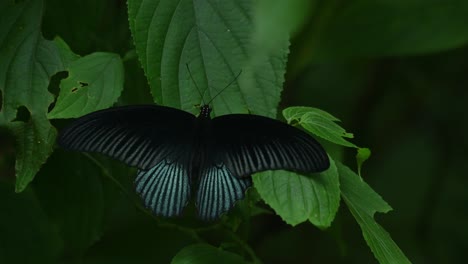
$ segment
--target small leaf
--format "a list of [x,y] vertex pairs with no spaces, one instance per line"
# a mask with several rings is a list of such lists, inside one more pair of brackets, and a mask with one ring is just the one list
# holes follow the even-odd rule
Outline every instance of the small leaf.
[[334,218],[339,206],[340,197],[338,173],[333,160],[331,160],[330,168],[326,171],[318,174],[314,174],[306,177],[289,171],[269,171],[258,173],[253,175],[253,180],[255,187],[266,203],[272,207],[275,211],[285,222],[294,226],[305,221],[309,220],[315,225],[320,228],[325,228],[329,227]]
[[318,114],[323,116],[332,121],[340,121],[340,120],[327,112],[317,108],[311,107],[297,106],[293,106],[295,107],[289,107],[283,110],[283,115],[289,124],[293,122],[294,121],[300,121],[303,115],[310,112]]
[[216,264],[220,263],[233,264],[243,264],[247,263],[242,257],[233,253],[226,251],[217,248],[207,244],[195,244],[184,248],[175,255],[170,264],[209,264],[213,263]]
[[343,138],[353,138],[353,134],[345,132],[347,131],[334,122],[339,121],[339,120],[330,114],[324,111],[315,108],[307,107],[292,107],[284,110],[283,113],[284,116],[289,123],[296,121],[305,129],[310,132],[331,142],[344,146],[357,148],[357,146],[350,142]]
[[357,152],[356,157],[358,168],[358,175],[361,175],[361,172],[362,164],[370,157],[371,153],[370,149],[368,148],[358,148]]
[[124,73],[122,61],[117,54],[99,52],[94,53],[71,62],[68,69],[69,73],[69,77],[61,81],[60,88],[60,94],[54,108],[48,115],[49,118],[72,118],[81,116],[91,112],[109,107],[116,102],[123,89],[123,79]]
[[381,212],[385,213],[391,210],[390,206],[356,174],[343,164],[337,162],[338,171],[340,178],[342,196],[349,209],[361,228],[365,240],[379,262],[384,264],[403,263],[411,263],[385,230],[373,219],[375,212]]
[[73,53],[69,46],[63,39],[59,37],[55,37],[54,41],[56,45],[62,61],[64,66],[64,68],[68,68],[71,62],[75,61],[81,57],[77,54]]

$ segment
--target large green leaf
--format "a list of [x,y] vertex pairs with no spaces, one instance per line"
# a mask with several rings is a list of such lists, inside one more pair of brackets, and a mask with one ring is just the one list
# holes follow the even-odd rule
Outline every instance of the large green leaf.
[[[193,112],[197,112],[193,105],[201,103],[202,99],[195,86],[199,86],[205,102],[215,96],[221,89],[234,80],[233,84],[216,98],[212,103],[215,115],[237,112],[251,112],[272,117],[276,116],[276,111],[284,78],[287,48],[277,49],[252,62],[248,59],[262,47],[253,47],[251,43],[253,31],[252,18],[253,2],[248,0],[234,1],[225,1],[203,0],[199,1],[185,0],[178,1],[168,0],[153,1],[149,0],[129,0],[128,4],[130,25],[138,55],[149,81],[154,99],[159,103]],[[191,69],[194,81],[191,80],[186,65]],[[284,48],[287,43],[287,35],[281,40]],[[241,70],[240,78],[235,79]]]
[[[17,177],[16,190],[21,192],[31,180],[50,154],[55,141],[56,131],[47,120],[46,115],[49,106],[53,101],[53,97],[47,88],[51,76],[64,69],[64,58],[62,58],[55,42],[45,40],[40,33],[41,18],[43,10],[43,3],[39,0],[29,0],[25,1],[0,1],[0,89],[3,95],[3,106],[0,112],[2,122],[0,125],[10,128],[16,136],[17,148],[16,177]],[[21,106],[25,107],[30,116],[29,120],[16,121],[17,111]]]
[[69,77],[61,81],[60,88],[60,93],[54,108],[48,115],[49,118],[63,118],[78,117],[91,112],[109,107],[116,102],[122,91],[123,87],[123,83],[124,71],[121,59],[117,54],[109,53],[97,52],[73,61],[66,70],[68,71]]
[[[272,117],[276,115],[285,72],[288,38],[287,34],[276,35],[277,46],[266,52],[260,43],[264,40],[261,37],[268,28],[254,27],[252,16],[255,3],[247,0],[222,2],[210,0],[193,1],[189,0],[174,1],[170,0],[151,1],[147,0],[128,0],[130,26],[139,58],[149,82],[151,91],[156,102],[195,113],[199,112],[194,106],[204,101],[206,103],[215,96],[230,82],[235,82],[211,102],[214,115],[249,112]],[[186,63],[193,77],[192,81]],[[235,79],[241,70],[240,78]],[[202,91],[197,91],[196,85]]]
[[254,22],[255,28],[254,43],[261,46],[264,50],[269,51],[280,48],[284,39],[285,36],[293,36],[300,31],[309,16],[311,16],[317,7],[317,1],[303,0],[291,0],[287,1],[281,0],[260,0],[255,2],[256,4],[255,9]]
[[376,212],[380,212],[385,213],[391,210],[390,206],[375,192],[356,174],[343,164],[337,162],[337,166],[341,184],[341,194],[345,202],[361,228],[365,239],[368,245],[380,263],[411,263],[390,236],[373,218]]
[[33,192],[30,188],[20,194],[14,193],[14,186],[0,180],[0,210],[1,214],[0,221],[0,263],[22,263],[26,264],[31,263],[55,263],[61,250],[61,241],[57,231],[51,223],[38,202]]
[[308,220],[318,227],[322,228],[326,228],[330,226],[334,218],[339,206],[340,197],[339,180],[337,170],[335,163],[331,160],[330,168],[326,171],[319,174],[314,174],[306,177],[292,172],[282,171],[270,171],[254,174],[253,177],[254,184],[258,192],[267,204],[271,206],[282,219],[293,226]]
[[238,264],[243,264],[247,263],[243,258],[238,255],[223,250],[212,246],[207,244],[195,244],[184,248],[172,259],[171,264],[208,264],[215,263]]

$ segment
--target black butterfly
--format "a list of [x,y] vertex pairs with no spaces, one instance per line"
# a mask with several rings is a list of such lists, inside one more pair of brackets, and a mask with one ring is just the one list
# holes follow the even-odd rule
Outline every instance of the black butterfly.
[[167,217],[180,215],[189,200],[194,182],[197,187],[196,204],[200,218],[207,220],[214,220],[232,207],[236,201],[243,198],[246,190],[252,183],[250,175],[256,172],[279,169],[289,170],[304,173],[325,171],[329,166],[329,158],[320,144],[308,134],[296,128],[276,120],[257,115],[241,114],[233,114],[210,118],[211,109],[207,105],[203,105],[198,117],[177,109],[153,105],[143,105],[112,108],[91,113],[80,118],[63,130],[59,138],[59,143],[62,147],[73,150],[102,153],[122,161],[139,169],[135,182],[136,190],[154,214]]

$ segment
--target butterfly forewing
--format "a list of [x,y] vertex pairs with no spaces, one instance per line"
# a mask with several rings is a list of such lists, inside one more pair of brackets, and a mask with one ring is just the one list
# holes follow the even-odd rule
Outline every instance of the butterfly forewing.
[[184,149],[187,144],[191,144],[193,137],[191,133],[195,119],[192,114],[172,108],[149,105],[118,107],[95,112],[82,117],[63,130],[59,138],[59,144],[63,147],[68,149],[89,152],[98,152],[120,160],[132,166],[145,170],[151,169],[163,159],[167,157],[178,156]]
[[319,172],[325,170],[329,167],[329,159],[324,149],[314,138],[302,131],[296,128],[276,120],[260,116],[252,115],[233,114],[214,118],[212,125],[216,143],[219,149],[219,155],[221,155],[226,166],[233,175],[237,177],[245,177],[259,171],[279,169],[290,170],[305,173]]

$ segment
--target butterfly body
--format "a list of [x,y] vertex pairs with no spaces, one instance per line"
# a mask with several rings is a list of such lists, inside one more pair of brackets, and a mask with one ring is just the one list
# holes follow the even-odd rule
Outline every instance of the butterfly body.
[[318,142],[305,132],[276,120],[256,115],[234,114],[210,118],[211,109],[205,105],[201,107],[198,117],[186,112],[172,108],[152,105],[119,107],[98,111],[81,117],[64,130],[59,137],[59,144],[67,149],[90,152],[98,152],[120,160],[139,169],[135,182],[135,188],[142,198],[145,205],[152,210],[154,214],[169,217],[181,214],[192,193],[192,189],[196,191],[196,204],[200,217],[207,220],[214,220],[232,207],[236,201],[243,198],[246,189],[252,184],[250,175],[260,171],[282,169],[304,173],[319,172],[329,168],[329,161],[325,151]]

